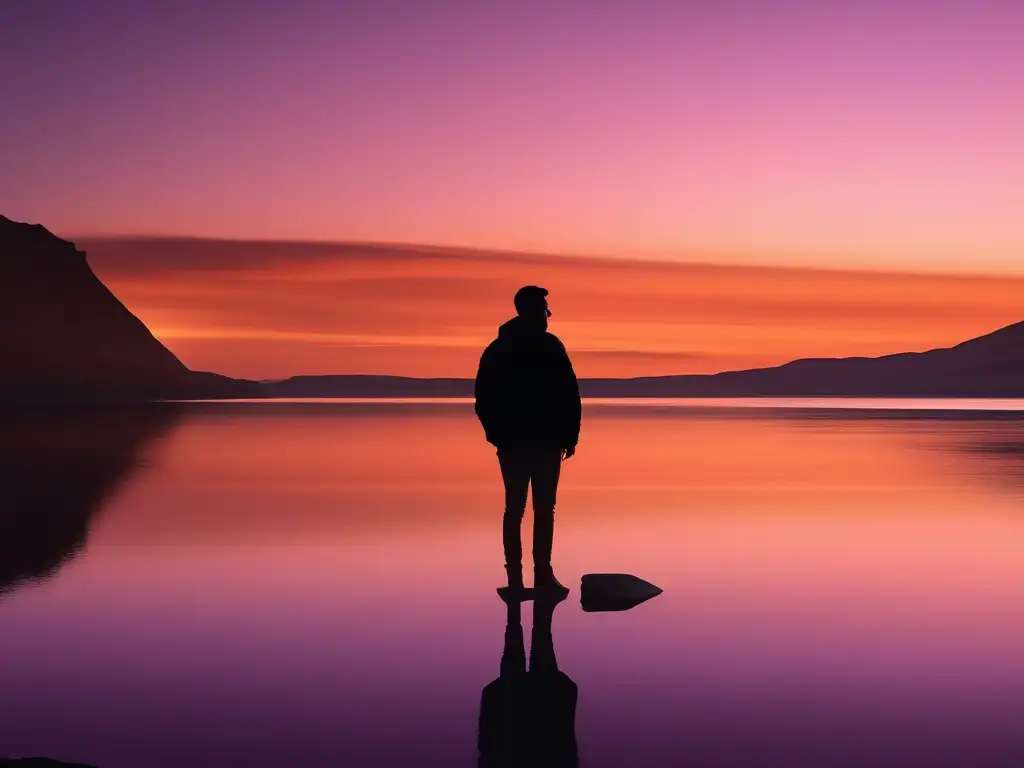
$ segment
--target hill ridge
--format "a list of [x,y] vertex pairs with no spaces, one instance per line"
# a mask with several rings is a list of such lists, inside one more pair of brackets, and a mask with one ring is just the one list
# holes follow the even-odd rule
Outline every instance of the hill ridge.
[[[800,358],[772,367],[703,374],[680,374],[619,378],[601,377],[580,379],[581,393],[587,397],[720,397],[797,396],[1024,397],[1024,320],[948,347],[893,353],[876,357]],[[384,374],[307,374],[265,383],[269,397],[463,397],[471,395],[473,378],[396,376]]]

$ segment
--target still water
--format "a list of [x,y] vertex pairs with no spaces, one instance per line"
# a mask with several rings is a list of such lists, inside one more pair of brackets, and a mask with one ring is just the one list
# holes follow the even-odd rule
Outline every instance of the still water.
[[[502,495],[497,466],[467,403],[266,403],[192,403],[127,412],[39,414],[7,419],[0,443],[6,501],[0,522],[0,756],[38,755],[114,768],[209,766],[475,766],[482,689],[498,676],[507,612],[495,592],[503,576],[500,534]],[[578,686],[575,731],[582,766],[773,765],[1024,765],[1024,413],[856,406],[772,407],[600,402],[585,404],[580,452],[564,468],[556,519],[555,570],[574,592],[555,609],[551,634],[559,668]],[[662,587],[665,594],[623,613],[584,613],[579,604],[579,577],[600,571],[631,572]],[[522,625],[529,644],[532,606],[524,605]]]

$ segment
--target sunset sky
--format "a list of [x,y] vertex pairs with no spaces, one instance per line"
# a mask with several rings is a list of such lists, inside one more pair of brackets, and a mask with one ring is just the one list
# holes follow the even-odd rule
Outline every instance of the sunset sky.
[[[322,371],[465,375],[497,324],[507,317],[516,282],[552,283],[553,324],[590,376],[672,373],[774,363],[805,355],[875,354],[949,343],[1024,318],[1024,4],[1011,2],[891,2],[590,0],[476,0],[179,0],[168,2],[50,0],[0,4],[0,214],[45,226],[84,245],[100,277],[190,366],[261,378]],[[379,242],[480,249],[458,258],[365,248],[271,245],[264,241]],[[96,242],[111,235],[204,237],[253,243],[198,240]]]
[[79,240],[97,274],[190,367],[257,379],[314,373],[386,373],[417,376],[473,376],[481,349],[513,311],[512,296],[519,285],[535,281],[550,289],[551,326],[568,347],[580,376],[623,376],[705,372],[780,364],[799,356],[873,355],[950,345],[1024,318],[1024,277],[876,273],[789,267],[708,265],[401,248],[222,241],[216,240]]

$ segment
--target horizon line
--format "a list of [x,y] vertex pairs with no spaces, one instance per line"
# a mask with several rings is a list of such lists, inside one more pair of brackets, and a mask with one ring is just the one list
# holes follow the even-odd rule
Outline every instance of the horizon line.
[[[950,350],[977,339],[986,337],[1014,326],[1024,324],[1024,319],[995,328],[980,335],[961,340],[949,346],[896,352],[873,356],[860,355],[829,357],[797,357],[780,364],[753,368],[732,369],[703,373],[657,374],[653,375],[620,377],[608,376],[591,376],[579,377],[579,381],[610,381],[623,382],[655,379],[700,377],[705,378],[734,373],[744,373],[779,369],[798,362],[872,360],[926,354],[931,352]],[[246,379],[261,384],[280,383],[303,378],[383,378],[413,381],[431,381],[472,382],[475,377],[449,376],[410,376],[401,374],[373,373],[307,373],[278,378]]]

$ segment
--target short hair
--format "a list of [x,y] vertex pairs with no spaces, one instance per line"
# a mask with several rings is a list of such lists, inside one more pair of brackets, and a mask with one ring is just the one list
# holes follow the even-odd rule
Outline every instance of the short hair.
[[514,304],[516,309],[519,313],[542,304],[549,291],[545,288],[533,285],[529,285],[521,288],[517,291],[514,297]]

